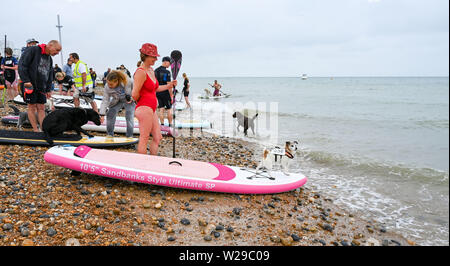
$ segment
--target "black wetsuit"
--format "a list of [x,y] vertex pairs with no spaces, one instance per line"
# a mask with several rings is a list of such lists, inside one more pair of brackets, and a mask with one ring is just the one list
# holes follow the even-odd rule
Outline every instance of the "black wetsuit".
[[189,86],[189,80],[186,78],[184,81],[184,85],[183,89],[184,97],[188,97],[189,95],[188,84]]
[[[170,96],[170,94],[168,90],[166,90],[161,92],[157,92],[156,94],[158,101],[158,108],[172,109],[172,100]],[[165,85],[169,82],[171,81],[171,73],[165,67],[161,66],[154,71],[155,72],[155,76],[158,81],[159,85]]]
[[[9,69],[5,69],[4,72],[4,77],[8,82],[13,83],[16,79],[16,70]],[[5,57],[1,60],[3,61],[2,63],[4,66],[13,67],[18,64],[18,62],[14,57],[10,56],[11,57]]]

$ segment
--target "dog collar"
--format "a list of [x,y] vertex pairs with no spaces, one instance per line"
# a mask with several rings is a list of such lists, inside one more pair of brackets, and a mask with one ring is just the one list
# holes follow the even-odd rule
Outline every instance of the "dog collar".
[[286,151],[285,154],[288,158],[293,159],[294,157],[290,152]]

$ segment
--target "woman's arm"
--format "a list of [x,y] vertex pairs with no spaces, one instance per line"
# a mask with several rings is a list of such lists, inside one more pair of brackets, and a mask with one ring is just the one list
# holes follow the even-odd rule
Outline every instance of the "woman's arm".
[[156,91],[157,92],[161,92],[167,90],[168,90],[173,87],[172,82],[168,82],[166,85],[162,85],[157,88]]
[[144,70],[138,69],[134,75],[134,79],[132,92],[131,94],[132,98],[136,101],[138,101],[140,97],[140,91],[146,79],[146,72],[145,74]]
[[156,90],[156,92],[160,92],[162,91],[169,90],[178,84],[177,83],[176,81],[171,81],[169,82],[165,85],[163,85],[159,86]]
[[99,111],[99,114],[103,116],[106,114],[106,110],[109,105],[110,101],[110,99],[109,88],[107,84],[104,87],[103,96],[101,104]]

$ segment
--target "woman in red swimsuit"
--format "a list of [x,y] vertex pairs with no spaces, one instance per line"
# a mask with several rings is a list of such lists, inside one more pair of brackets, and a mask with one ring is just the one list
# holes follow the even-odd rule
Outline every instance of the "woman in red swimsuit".
[[176,80],[168,83],[160,87],[152,68],[160,54],[157,53],[157,48],[155,45],[148,43],[144,43],[140,49],[142,65],[134,72],[134,83],[132,93],[132,97],[137,103],[135,111],[135,116],[138,120],[140,133],[139,142],[137,152],[143,154],[147,154],[147,144],[151,133],[152,135],[152,141],[150,144],[150,155],[157,155],[159,143],[162,137],[160,129],[159,119],[155,111],[157,107],[157,103],[156,92],[167,90],[177,85]]

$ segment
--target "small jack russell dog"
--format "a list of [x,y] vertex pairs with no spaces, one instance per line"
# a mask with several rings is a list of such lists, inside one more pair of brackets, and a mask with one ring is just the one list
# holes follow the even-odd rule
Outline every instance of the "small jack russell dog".
[[298,141],[291,142],[287,141],[284,148],[281,148],[278,146],[270,150],[265,148],[263,152],[263,157],[260,163],[256,169],[256,174],[261,169],[266,169],[269,176],[272,177],[271,172],[275,163],[279,163],[282,171],[285,175],[289,176],[288,169],[289,171],[289,165],[291,161],[295,158],[296,150],[297,152]]

